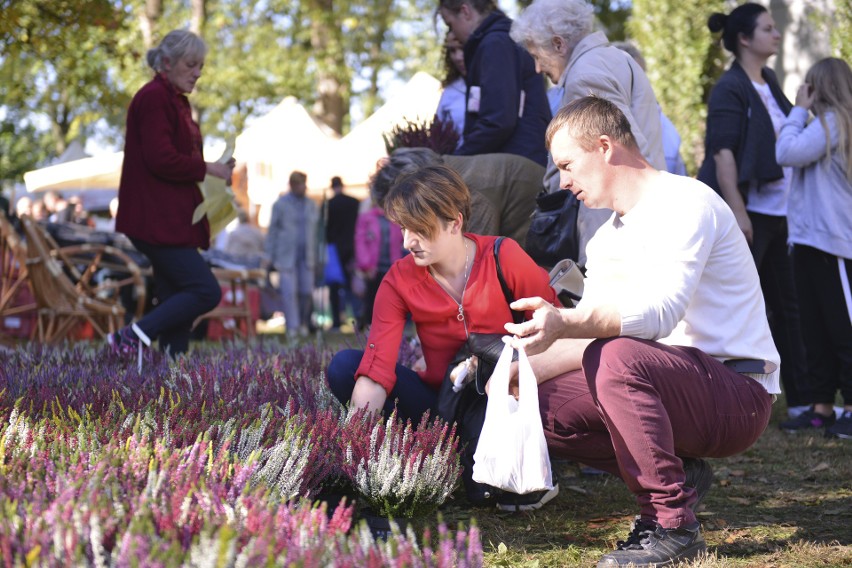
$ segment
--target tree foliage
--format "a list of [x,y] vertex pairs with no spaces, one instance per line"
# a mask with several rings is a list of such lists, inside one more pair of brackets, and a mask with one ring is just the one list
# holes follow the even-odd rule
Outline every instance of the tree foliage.
[[405,80],[419,70],[438,73],[439,43],[431,16],[434,11],[434,0],[169,0],[0,0],[0,117],[4,122],[0,134],[0,180],[19,179],[21,173],[61,153],[73,138],[84,142],[96,134],[101,143],[121,146],[126,109],[131,97],[153,75],[146,62],[146,52],[173,28],[197,29],[210,46],[204,73],[191,100],[206,137],[233,139],[252,117],[261,115],[287,96],[295,96],[338,132],[347,129],[351,98],[362,97],[367,115],[381,103],[380,95],[383,77],[394,76]]
[[843,59],[848,62],[852,62],[852,0],[836,0],[836,12],[833,24],[829,28],[831,35],[831,42],[835,56]]
[[689,171],[694,174],[703,156],[703,141],[706,117],[706,102],[710,90],[723,69],[725,60],[717,41],[711,35],[706,24],[708,16],[713,12],[726,10],[726,0],[634,0],[632,15],[627,25],[630,35],[636,43],[647,62],[647,71],[662,109],[676,126],[682,138],[681,152]]
[[[126,105],[126,95],[115,85],[117,44],[116,37],[121,25],[118,5],[106,0],[4,0],[0,20],[0,99],[3,105],[2,151],[3,179],[27,169],[47,154],[60,155],[71,140],[88,136],[105,109]],[[37,115],[32,114],[33,109],[39,110]],[[30,140],[29,146],[21,140]]]

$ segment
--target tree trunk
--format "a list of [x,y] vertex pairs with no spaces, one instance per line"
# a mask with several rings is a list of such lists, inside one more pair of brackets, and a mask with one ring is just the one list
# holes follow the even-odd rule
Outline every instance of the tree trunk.
[[191,6],[190,31],[203,38],[202,33],[206,20],[206,0],[191,0]]
[[317,88],[318,97],[314,109],[314,114],[337,133],[342,135],[344,118],[348,112],[349,76],[345,63],[340,26],[335,21],[333,0],[313,0],[312,7],[311,46],[316,59],[318,69]]
[[370,82],[367,93],[363,100],[364,116],[368,117],[374,113],[378,106],[379,94],[378,79],[379,71],[384,68],[382,46],[388,30],[391,11],[391,3],[384,0],[378,0],[374,6],[375,19],[374,23],[375,29],[370,42],[369,54],[370,74]]
[[146,50],[152,48],[154,44],[154,35],[156,31],[157,23],[161,15],[162,7],[162,0],[146,0],[144,10],[140,13],[139,22],[140,27],[143,38],[143,43]]

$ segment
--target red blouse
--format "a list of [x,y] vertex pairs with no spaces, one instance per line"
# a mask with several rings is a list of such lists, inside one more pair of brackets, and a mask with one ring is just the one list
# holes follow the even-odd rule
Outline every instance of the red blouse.
[[119,191],[119,206],[115,230],[153,245],[208,248],[210,242],[209,227],[206,217],[196,224],[191,223],[195,207],[203,200],[198,184],[205,178],[206,166],[202,153],[202,140],[198,125],[192,120],[190,106],[186,96],[178,93],[165,77],[158,75],[137,92],[129,106],[126,124],[125,149]]
[[[393,264],[380,285],[375,302],[373,321],[364,355],[354,377],[366,376],[380,384],[390,393],[396,382],[395,368],[407,315],[411,313],[422,347],[427,369],[419,374],[422,380],[437,391],[454,356],[466,340],[465,323],[457,319],[458,305],[431,275],[427,268],[417,266],[410,254]],[[479,333],[505,333],[503,325],[513,319],[497,276],[493,248],[496,237],[465,234],[476,243],[476,252],[463,300],[464,313],[468,331]],[[547,272],[536,264],[515,241],[505,238],[500,249],[500,261],[505,279],[515,299],[539,296],[552,303],[556,302],[555,292],[550,286]]]

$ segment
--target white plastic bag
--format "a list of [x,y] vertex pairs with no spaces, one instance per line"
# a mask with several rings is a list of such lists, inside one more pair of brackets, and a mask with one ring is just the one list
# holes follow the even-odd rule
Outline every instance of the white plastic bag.
[[490,381],[486,412],[483,427],[474,456],[473,479],[478,482],[487,484],[513,493],[522,494],[553,488],[550,461],[539,410],[537,382],[527,357],[523,349],[519,350],[519,397],[517,401],[509,392],[509,377],[513,348],[507,344],[502,352]]

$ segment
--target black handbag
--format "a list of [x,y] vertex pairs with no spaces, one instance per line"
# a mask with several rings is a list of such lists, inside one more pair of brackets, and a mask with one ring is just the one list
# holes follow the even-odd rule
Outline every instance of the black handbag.
[[[447,370],[439,392],[436,412],[445,422],[457,424],[457,432],[463,447],[461,462],[463,466],[462,477],[468,500],[477,506],[487,504],[500,491],[487,485],[472,480],[473,457],[484,422],[487,399],[485,395],[485,385],[495,369],[497,361],[503,349],[502,333],[487,334],[481,333],[471,333],[467,341],[456,354]],[[453,368],[472,355],[478,356],[475,378],[457,392],[453,390],[453,382],[450,376]],[[493,244],[497,275],[505,298],[508,304],[514,301],[511,292],[504,278],[499,259],[499,250],[503,237],[498,237]],[[524,317],[523,313],[512,310],[513,322],[521,323]],[[512,358],[517,361],[517,351]]]
[[567,258],[577,261],[579,254],[579,238],[577,228],[578,214],[580,203],[569,190],[560,190],[553,193],[541,193],[536,198],[536,207],[532,215],[525,243],[525,250],[536,263],[549,269],[562,260]]

